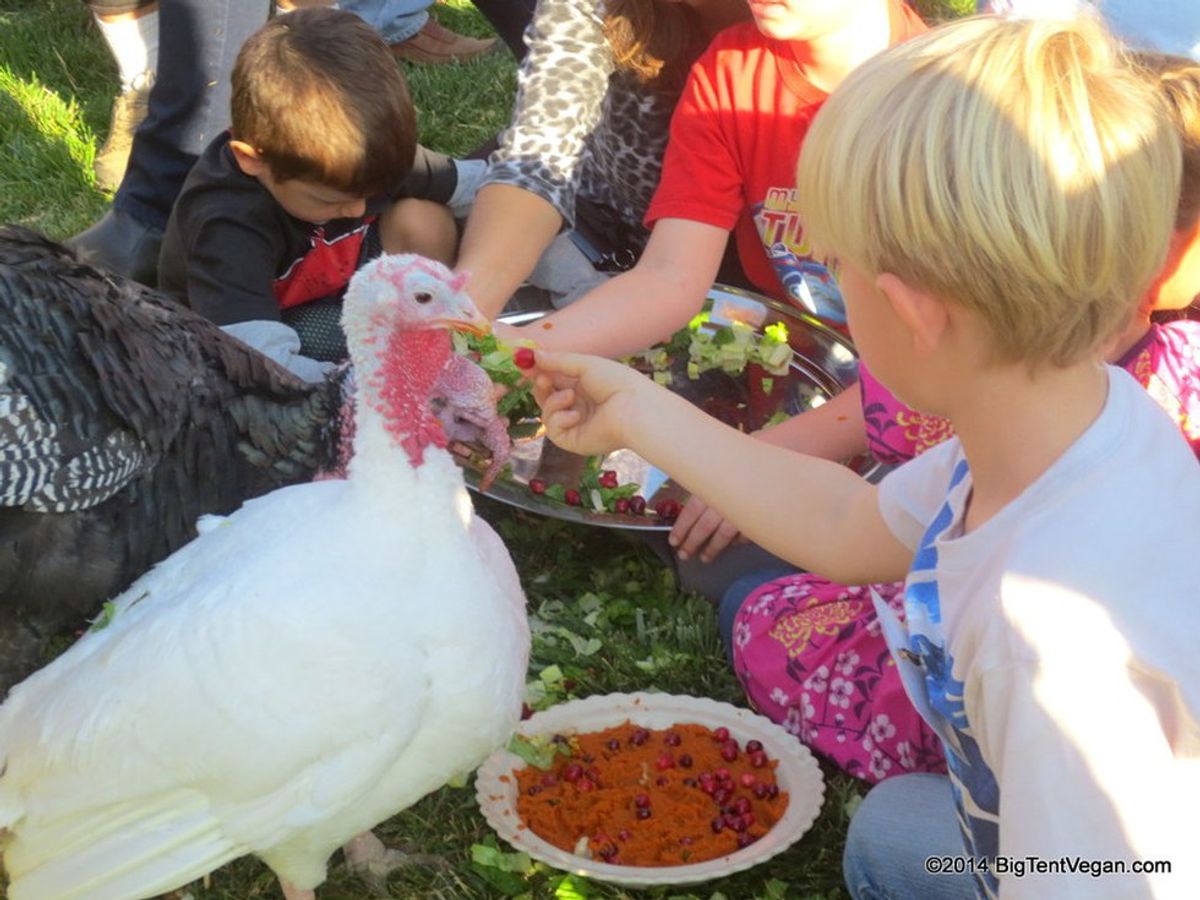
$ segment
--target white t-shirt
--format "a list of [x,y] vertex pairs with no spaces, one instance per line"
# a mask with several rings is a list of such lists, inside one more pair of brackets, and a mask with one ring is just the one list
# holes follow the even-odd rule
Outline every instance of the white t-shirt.
[[1152,50],[1200,59],[1200,0],[1091,0],[1091,4],[1083,0],[978,0],[976,9],[1004,14],[1023,16],[1068,15],[1090,5],[1098,8],[1114,33],[1133,49]]
[[979,887],[991,897],[1003,884],[1004,897],[1138,897],[1200,897],[1200,874],[1194,818],[1200,813],[1200,465],[1172,421],[1126,372],[1109,366],[1109,396],[1099,418],[1041,477],[989,521],[965,536],[961,525],[973,478],[958,439],[949,440],[896,470],[880,484],[879,507],[892,532],[916,553],[905,591],[906,627],[881,614],[894,655],[914,702],[943,738],[968,854],[975,859],[1046,860],[1064,868],[1150,860],[1170,861],[1171,875],[1093,874],[980,873]]

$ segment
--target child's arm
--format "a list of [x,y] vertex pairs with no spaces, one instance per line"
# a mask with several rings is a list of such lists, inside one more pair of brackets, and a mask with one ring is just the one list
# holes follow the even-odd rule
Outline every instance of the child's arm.
[[894,580],[904,576],[913,555],[888,529],[878,509],[875,488],[840,464],[802,455],[756,440],[723,424],[628,367],[615,362],[571,354],[538,353],[534,388],[550,438],[563,448],[586,456],[628,446],[695,493],[702,493],[751,539],[770,551],[802,567],[846,584]]
[[669,337],[699,311],[720,265],[729,234],[726,229],[683,219],[662,219],[655,225],[644,253],[634,268],[607,281],[564,309],[515,331],[549,349],[594,353],[612,358],[639,351]]
[[483,314],[493,319],[498,315],[524,279],[532,272],[542,254],[553,240],[563,221],[556,208],[545,199],[523,188],[508,184],[486,184],[476,195],[459,250],[457,269],[468,274],[467,292]]
[[[866,446],[860,391],[857,385],[851,385],[826,403],[753,435],[761,441],[799,453],[831,460],[844,460],[864,451]],[[698,555],[703,562],[710,562],[738,537],[739,530],[698,494],[688,500],[670,532],[669,541],[682,560]]]

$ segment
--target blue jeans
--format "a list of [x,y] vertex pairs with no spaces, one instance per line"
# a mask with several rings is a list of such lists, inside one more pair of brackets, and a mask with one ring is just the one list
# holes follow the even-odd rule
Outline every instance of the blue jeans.
[[354,13],[377,30],[390,46],[414,36],[425,24],[428,19],[427,8],[432,5],[433,0],[339,0],[337,6],[341,9]]
[[932,857],[960,857],[965,851],[949,780],[947,776],[919,773],[893,776],[872,788],[851,820],[843,858],[843,874],[849,892],[855,900],[957,900],[976,897],[973,877],[969,874],[932,874],[926,870],[925,859]]
[[114,198],[113,206],[145,225],[162,230],[188,172],[203,148],[228,127],[230,115],[230,77],[236,56],[243,42],[267,20],[271,0],[161,0],[159,11],[159,45],[156,81],[151,91],[147,117],[136,132],[126,173]]

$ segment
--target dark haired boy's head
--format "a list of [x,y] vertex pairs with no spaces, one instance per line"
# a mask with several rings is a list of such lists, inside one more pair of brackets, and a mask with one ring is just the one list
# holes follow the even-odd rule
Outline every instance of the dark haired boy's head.
[[231,147],[242,170],[260,180],[288,212],[300,219],[317,222],[344,216],[362,215],[363,198],[390,192],[411,169],[416,143],[415,115],[406,84],[384,40],[355,14],[317,6],[274,18],[247,40],[237,58],[232,77],[232,108]]

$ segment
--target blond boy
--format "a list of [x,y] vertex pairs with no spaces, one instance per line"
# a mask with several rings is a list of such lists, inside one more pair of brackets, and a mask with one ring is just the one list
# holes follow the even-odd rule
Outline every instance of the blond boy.
[[[734,432],[618,364],[580,356],[541,354],[536,384],[551,439],[579,453],[629,446],[705,497],[750,538],[800,566],[844,583],[886,581],[908,575],[903,626],[879,609],[910,695],[945,742],[951,776],[899,776],[874,789],[852,823],[844,868],[855,897],[1030,896],[1200,896],[1200,879],[1183,813],[1200,805],[1200,663],[1194,649],[1200,617],[1193,563],[1200,555],[1200,469],[1175,425],[1128,375],[1101,360],[1162,264],[1179,195],[1179,145],[1156,92],[1132,70],[1096,21],[1011,22],[985,17],[943,27],[867,62],[835,91],[812,126],[801,155],[798,190],[809,232],[839,271],[852,334],[871,369],[904,403],[951,419],[957,436],[902,467],[875,488],[834,463],[802,457]],[[1167,860],[1171,871],[1135,872],[1135,861]]]

